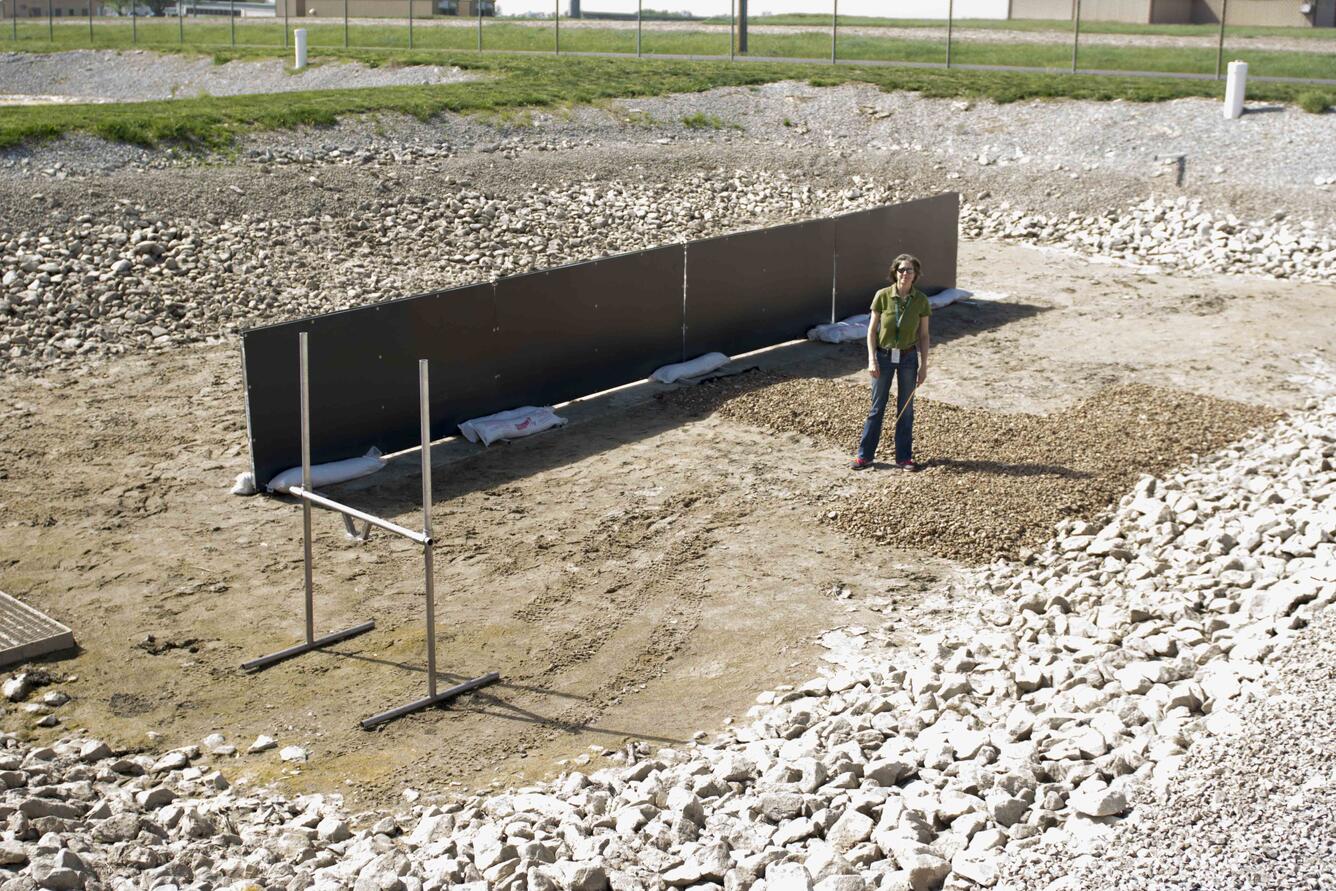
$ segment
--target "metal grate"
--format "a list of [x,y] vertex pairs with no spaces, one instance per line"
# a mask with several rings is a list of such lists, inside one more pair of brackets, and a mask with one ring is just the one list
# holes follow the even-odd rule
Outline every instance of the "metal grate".
[[0,666],[5,666],[51,653],[74,648],[75,642],[71,629],[5,593],[0,591]]

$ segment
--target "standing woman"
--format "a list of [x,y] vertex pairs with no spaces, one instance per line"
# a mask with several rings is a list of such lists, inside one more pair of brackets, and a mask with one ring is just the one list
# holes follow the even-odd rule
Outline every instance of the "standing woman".
[[927,297],[915,287],[921,273],[921,262],[910,254],[901,254],[894,260],[889,271],[892,285],[877,292],[872,303],[867,339],[869,376],[873,379],[871,405],[852,467],[856,471],[871,467],[880,438],[893,377],[898,379],[896,406],[897,420],[894,431],[895,467],[912,472],[920,467],[912,459],[913,394],[926,378],[929,344],[929,318],[931,309]]

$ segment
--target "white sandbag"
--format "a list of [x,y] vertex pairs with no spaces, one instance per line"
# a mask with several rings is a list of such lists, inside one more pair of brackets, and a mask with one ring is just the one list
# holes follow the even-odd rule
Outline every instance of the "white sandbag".
[[694,378],[708,373],[717,369],[730,361],[727,355],[717,352],[711,352],[685,362],[663,366],[652,373],[650,379],[662,383],[673,383],[686,378]]
[[248,471],[240,473],[236,477],[232,489],[230,490],[232,495],[249,496],[257,495],[257,489],[255,485],[253,472]]
[[870,319],[870,313],[865,313],[847,318],[839,322],[820,325],[814,327],[808,331],[807,336],[809,340],[831,343],[841,343],[865,339],[867,335],[867,329]]
[[952,303],[972,296],[972,292],[957,288],[949,288],[928,297],[929,305],[935,311]]
[[463,422],[459,426],[461,432],[469,442],[480,442],[489,447],[493,442],[526,437],[567,423],[567,419],[558,416],[551,408],[526,406]]
[[[379,448],[372,447],[364,456],[311,466],[311,488],[316,489],[369,475],[381,469],[385,465]],[[267,487],[269,492],[286,493],[292,486],[302,486],[302,469],[300,465],[283,471],[268,482]]]

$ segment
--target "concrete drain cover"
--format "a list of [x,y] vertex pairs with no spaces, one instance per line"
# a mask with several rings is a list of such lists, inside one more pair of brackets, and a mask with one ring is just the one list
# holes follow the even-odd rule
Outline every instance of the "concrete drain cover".
[[0,666],[13,664],[51,653],[71,649],[76,645],[71,629],[5,593],[0,591]]

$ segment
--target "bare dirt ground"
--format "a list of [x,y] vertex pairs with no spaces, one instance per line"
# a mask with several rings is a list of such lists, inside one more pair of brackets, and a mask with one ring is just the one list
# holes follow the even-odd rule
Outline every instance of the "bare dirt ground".
[[[227,495],[232,476],[246,467],[240,364],[234,344],[123,359],[84,375],[0,380],[0,580],[6,590],[74,627],[82,652],[50,667],[79,676],[59,729],[31,732],[29,718],[11,710],[4,727],[45,739],[81,726],[121,746],[171,748],[219,731],[241,747],[262,732],[309,748],[312,760],[299,770],[280,767],[273,753],[241,757],[233,773],[299,790],[342,791],[364,805],[394,800],[403,788],[469,788],[554,773],[560,761],[632,741],[674,746],[746,709],[757,692],[813,673],[822,651],[813,638],[833,626],[886,624],[906,640],[970,604],[950,598],[960,564],[842,530],[821,520],[831,497],[860,500],[885,488],[890,472],[855,475],[846,470],[848,450],[803,433],[780,432],[651,398],[662,388],[640,387],[570,405],[568,428],[490,451],[451,441],[435,448],[439,667],[455,677],[499,669],[504,680],[446,710],[422,713],[368,734],[358,719],[421,695],[425,689],[423,607],[418,551],[382,535],[363,545],[346,541],[335,517],[316,514],[317,627],[327,631],[374,617],[374,632],[251,677],[238,671],[243,660],[295,643],[301,635],[301,520],[295,504]],[[1029,247],[967,242],[961,246],[959,283],[1011,296],[938,312],[927,395],[953,405],[983,412],[1052,414],[1117,383],[1149,384],[1283,410],[1304,401],[1303,375],[1334,356],[1336,285],[1154,276]],[[412,526],[418,524],[416,456],[408,455],[375,476],[330,491],[331,495]],[[747,361],[780,374],[862,384],[863,347],[803,344],[780,348]],[[904,497],[934,503],[933,475],[895,479]]]

